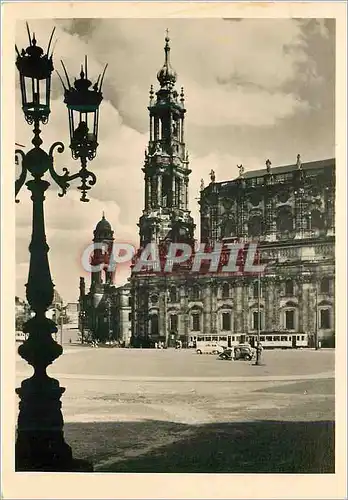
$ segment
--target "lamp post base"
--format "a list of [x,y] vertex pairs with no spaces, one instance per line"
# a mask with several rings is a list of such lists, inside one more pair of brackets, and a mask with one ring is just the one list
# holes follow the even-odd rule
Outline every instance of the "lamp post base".
[[21,385],[16,391],[20,399],[15,457],[15,470],[23,472],[78,472],[93,472],[93,466],[84,460],[74,460],[71,448],[64,440],[63,421],[60,398],[65,389],[59,385],[58,380],[49,377],[43,373],[41,375],[24,380]]
[[17,435],[15,467],[16,472],[93,472],[93,465],[88,461],[73,458],[71,448],[64,440],[63,433],[50,431],[44,432],[22,432]]

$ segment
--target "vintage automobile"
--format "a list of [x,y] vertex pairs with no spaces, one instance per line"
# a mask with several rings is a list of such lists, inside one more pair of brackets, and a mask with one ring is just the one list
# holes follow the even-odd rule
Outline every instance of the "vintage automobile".
[[224,351],[219,354],[218,359],[225,360],[245,360],[249,361],[252,360],[256,353],[255,349],[248,344],[240,344],[234,347],[225,349]]
[[197,354],[217,354],[221,353],[225,350],[222,346],[215,342],[197,342],[197,346],[196,351]]

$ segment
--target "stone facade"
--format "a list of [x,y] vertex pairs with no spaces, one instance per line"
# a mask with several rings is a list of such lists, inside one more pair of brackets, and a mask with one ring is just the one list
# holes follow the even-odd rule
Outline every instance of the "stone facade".
[[[309,345],[313,345],[316,332],[322,345],[333,345],[334,339],[335,223],[334,218],[335,194],[335,160],[331,159],[302,164],[299,154],[295,165],[272,168],[269,160],[264,170],[249,171],[246,175],[240,167],[240,176],[234,180],[220,183],[212,182],[201,193],[201,242],[213,246],[217,242],[229,243],[246,242],[258,242],[261,257],[266,266],[266,271],[261,277],[261,330],[266,336],[268,332],[290,332],[294,334],[308,334]],[[238,318],[242,314],[243,332],[253,335],[253,314],[259,307],[254,303],[252,287],[256,278],[244,276],[237,286],[235,276],[229,279],[235,300],[233,309]],[[224,278],[216,276],[216,284]]]

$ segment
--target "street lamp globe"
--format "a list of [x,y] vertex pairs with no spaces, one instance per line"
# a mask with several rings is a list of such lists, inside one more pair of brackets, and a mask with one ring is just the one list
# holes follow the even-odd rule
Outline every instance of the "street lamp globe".
[[54,30],[52,32],[47,51],[45,54],[43,49],[37,45],[34,33],[32,38],[27,24],[29,42],[29,46],[20,52],[16,46],[17,57],[16,64],[20,77],[20,86],[22,103],[22,107],[26,121],[31,124],[36,121],[44,123],[48,122],[50,111],[51,78],[53,69],[52,54],[49,55],[50,46]]
[[64,87],[64,101],[67,107],[69,120],[70,144],[72,155],[74,159],[87,159],[92,160],[95,156],[98,145],[99,111],[99,107],[102,101],[103,97],[101,90],[107,65],[105,67],[102,76],[99,75],[96,83],[92,86],[92,82],[88,79],[87,70],[87,56],[85,59],[85,67],[81,66],[80,79],[75,79],[73,87],[70,83],[66,69],[62,61],[62,63],[68,86],[66,87],[62,79],[61,80]]

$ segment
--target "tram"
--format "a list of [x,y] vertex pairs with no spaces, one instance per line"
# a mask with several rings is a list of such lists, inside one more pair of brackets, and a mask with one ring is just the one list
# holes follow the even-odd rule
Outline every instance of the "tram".
[[[277,333],[272,332],[268,333],[263,333],[260,337],[260,341],[264,349],[280,349],[303,348],[308,347],[308,334],[300,333],[296,333],[292,334],[288,333]],[[213,335],[203,334],[205,335],[190,336],[189,346],[194,347],[197,342],[216,342],[220,345],[227,348],[238,345],[238,344],[247,342],[252,346],[256,346],[257,342],[257,335],[253,334],[226,334]]]

